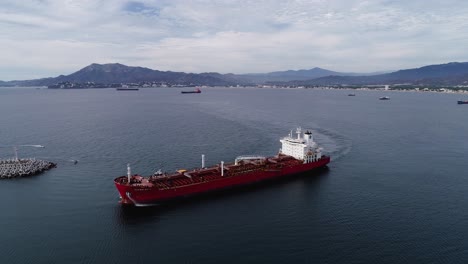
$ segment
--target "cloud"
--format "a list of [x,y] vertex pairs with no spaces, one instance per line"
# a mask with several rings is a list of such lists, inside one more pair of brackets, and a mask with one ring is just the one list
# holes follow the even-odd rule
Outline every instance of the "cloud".
[[378,0],[369,1],[349,0],[257,0],[194,1],[174,0],[105,1],[101,0],[38,0],[22,1],[4,0],[0,8],[0,69],[9,69],[0,72],[0,80],[23,79],[69,74],[91,63],[117,62],[163,70],[199,72],[212,71],[242,73],[321,67],[339,71],[360,72],[416,67],[429,64],[468,60],[468,55],[464,48],[467,44],[468,26],[465,17],[468,10],[468,2],[460,0],[437,1],[431,0],[398,1]]
[[156,16],[159,15],[159,8],[152,7],[148,6],[143,3],[134,1],[129,1],[131,2],[128,2],[124,5],[123,10],[128,12],[133,13],[140,15]]

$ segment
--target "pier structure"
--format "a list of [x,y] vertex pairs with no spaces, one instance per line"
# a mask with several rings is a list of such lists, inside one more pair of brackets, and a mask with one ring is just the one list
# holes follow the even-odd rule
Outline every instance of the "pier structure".
[[22,159],[18,158],[18,147],[28,147],[45,148],[41,145],[20,145],[18,146],[0,146],[1,147],[12,147],[14,151],[14,158],[10,159],[4,159],[0,160],[0,179],[8,179],[12,178],[30,176],[35,175],[50,169],[56,167],[56,163],[51,162],[37,159],[33,158],[26,158]]
[[35,175],[52,168],[56,167],[56,164],[52,162],[42,160],[38,160],[33,158],[29,158],[27,159],[14,159],[0,160],[0,178],[4,179],[9,178],[22,177]]

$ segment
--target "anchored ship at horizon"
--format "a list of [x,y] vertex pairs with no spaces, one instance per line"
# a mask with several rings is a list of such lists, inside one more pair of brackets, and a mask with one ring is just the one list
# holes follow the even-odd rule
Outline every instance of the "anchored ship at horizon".
[[182,94],[193,94],[191,93],[196,94],[201,93],[201,90],[198,88],[194,89],[196,90],[190,91],[181,91]]
[[298,127],[295,138],[292,132],[286,137],[280,139],[282,146],[278,154],[272,157],[254,156],[238,156],[233,163],[220,163],[210,167],[205,167],[204,155],[202,155],[202,167],[190,170],[179,170],[174,173],[165,173],[158,171],[151,176],[145,177],[138,174],[132,175],[130,165],[127,165],[127,175],[114,179],[114,183],[120,195],[120,203],[125,205],[144,206],[155,205],[165,201],[210,192],[227,188],[241,186],[273,179],[282,178],[310,171],[324,167],[330,162],[330,157],[322,154],[323,149],[313,140],[312,132],[308,130],[304,132]]

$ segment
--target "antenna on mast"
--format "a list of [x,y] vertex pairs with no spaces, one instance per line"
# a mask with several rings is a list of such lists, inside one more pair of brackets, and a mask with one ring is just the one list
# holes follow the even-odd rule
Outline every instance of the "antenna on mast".
[[18,158],[18,150],[16,146],[13,146],[13,149],[15,157],[15,161],[16,161],[20,160]]
[[127,170],[128,184],[130,184],[131,176],[131,170],[130,163],[128,163],[127,166]]
[[221,161],[221,176],[224,176],[224,161]]
[[297,135],[297,139],[300,139],[301,131],[301,127],[298,127],[296,130]]
[[8,145],[6,146],[0,146],[0,148],[7,148],[11,147],[13,149],[14,155],[14,159],[15,161],[19,161],[18,152],[18,147],[31,147],[40,148],[44,148],[44,146],[42,145]]

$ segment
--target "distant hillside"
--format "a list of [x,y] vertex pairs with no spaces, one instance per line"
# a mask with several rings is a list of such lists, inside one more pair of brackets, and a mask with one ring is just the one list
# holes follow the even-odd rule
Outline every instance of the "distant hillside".
[[173,84],[190,85],[190,84],[199,85],[219,86],[230,85],[252,85],[275,81],[307,80],[330,75],[357,75],[352,73],[341,73],[319,68],[315,68],[308,70],[295,70],[281,71],[261,74],[222,74],[214,72],[196,74],[192,73],[153,70],[148,68],[140,67],[132,67],[117,63],[111,64],[98,64],[94,63],[76,72],[69,75],[62,75],[52,78],[46,78],[20,81],[0,82],[0,86],[47,86],[63,82],[79,83],[90,82],[106,84],[115,83],[161,82]]
[[300,81],[293,81],[287,83],[297,85],[340,85],[344,84],[355,85],[378,84],[395,84],[404,83],[428,85],[449,85],[466,84],[468,80],[468,62],[452,62],[447,64],[431,65],[412,69],[400,70],[395,72],[370,76],[329,76],[306,80]]
[[134,67],[123,65],[118,63],[112,64],[96,64],[94,63],[76,72],[69,75],[63,75],[53,78],[47,78],[31,80],[3,82],[7,85],[26,86],[46,86],[64,82],[71,82],[78,83],[91,82],[108,84],[109,83],[120,83],[157,82],[165,82],[173,84],[190,85],[190,84],[203,85],[234,85],[234,83],[224,80],[221,75],[217,76],[212,74],[199,74],[165,71],[160,71],[142,67]]
[[306,70],[295,70],[281,71],[266,73],[246,74],[240,75],[236,75],[237,78],[241,78],[255,83],[260,83],[280,81],[304,80],[308,80],[332,75],[341,75],[343,76],[352,75],[354,74],[341,73],[320,68],[317,67],[312,69]]
[[84,83],[91,82],[99,84],[121,84],[149,82],[158,82],[173,85],[196,85],[219,86],[268,84],[289,85],[344,85],[392,84],[405,83],[412,84],[445,85],[468,84],[468,62],[453,62],[445,64],[425,66],[420,68],[401,70],[384,74],[368,75],[358,75],[354,73],[341,73],[319,68],[315,68],[308,70],[297,70],[281,71],[262,74],[223,74],[212,72],[196,74],[192,73],[153,70],[148,68],[127,66],[118,63],[110,64],[92,64],[70,75],[62,75],[52,78],[45,78],[32,80],[0,82],[0,86],[48,86],[60,83]]

